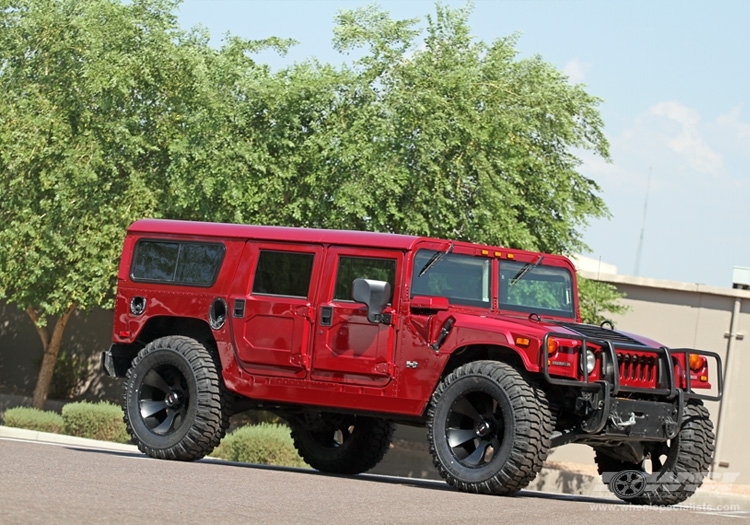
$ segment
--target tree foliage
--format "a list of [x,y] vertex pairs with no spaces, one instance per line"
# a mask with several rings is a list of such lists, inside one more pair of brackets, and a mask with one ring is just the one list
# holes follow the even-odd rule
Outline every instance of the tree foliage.
[[584,278],[579,275],[577,279],[579,292],[579,300],[580,312],[583,322],[598,325],[606,321],[613,322],[606,314],[624,314],[629,308],[618,300],[625,296],[618,292],[614,286],[610,284]]
[[[105,0],[1,0],[0,7],[0,186],[0,294],[27,312],[36,325],[45,350],[33,405],[43,405],[66,323],[75,309],[111,304],[119,251],[126,226],[137,217],[162,215],[161,203],[169,196],[163,176],[171,162],[170,150],[179,139],[185,124],[202,107],[205,93],[201,84],[200,51],[207,48],[206,39],[177,30],[172,0],[137,0],[126,4]],[[46,325],[50,316],[58,319],[51,332]]]
[[[518,58],[515,35],[487,43],[473,39],[468,22],[469,8],[454,10],[438,5],[423,28],[418,20],[394,20],[377,5],[338,13],[333,46],[345,54],[356,50],[358,58],[339,68],[311,60],[275,71],[252,58],[257,51],[271,48],[283,53],[294,41],[275,38],[257,41],[228,37],[220,50],[210,47],[205,30],[181,30],[174,14],[179,0],[0,0],[0,273],[0,296],[26,310],[38,329],[45,351],[34,403],[42,406],[65,326],[74,310],[111,305],[121,242],[128,223],[142,216],[383,231],[454,238],[549,252],[572,253],[584,248],[580,233],[587,220],[607,214],[596,183],[580,174],[576,151],[585,150],[609,158],[596,99],[539,57]],[[46,320],[57,318],[50,332]]]

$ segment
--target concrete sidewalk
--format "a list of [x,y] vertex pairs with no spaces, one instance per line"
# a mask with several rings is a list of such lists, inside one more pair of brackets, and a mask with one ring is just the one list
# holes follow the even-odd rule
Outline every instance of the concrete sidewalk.
[[[544,468],[526,490],[617,500],[598,477],[560,468]],[[426,457],[421,457],[425,453],[404,449],[392,448],[381,463],[368,473],[410,478],[441,479]],[[123,444],[9,427],[0,425],[0,439],[13,439],[121,452],[141,453],[135,445]],[[681,505],[693,508],[705,507],[706,511],[733,505],[735,510],[750,511],[750,495],[738,493],[736,487],[730,484],[707,480],[694,496]]]

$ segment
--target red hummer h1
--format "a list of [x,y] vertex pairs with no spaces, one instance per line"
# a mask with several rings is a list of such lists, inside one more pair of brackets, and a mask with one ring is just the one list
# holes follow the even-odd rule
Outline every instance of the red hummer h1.
[[566,257],[468,243],[393,234],[140,219],[128,229],[119,270],[112,345],[102,358],[109,375],[125,378],[123,405],[128,431],[141,451],[158,459],[195,460],[211,452],[224,435],[232,412],[261,407],[286,419],[296,447],[306,463],[323,472],[354,474],[373,468],[387,452],[395,423],[424,426],[435,466],[450,485],[469,492],[514,494],[535,478],[552,447],[574,442],[592,446],[605,481],[620,498],[636,503],[669,505],[683,501],[698,488],[711,463],[714,444],[711,421],[702,401],[721,397],[721,366],[718,354],[691,349],[671,349],[646,338],[580,322],[575,269]]

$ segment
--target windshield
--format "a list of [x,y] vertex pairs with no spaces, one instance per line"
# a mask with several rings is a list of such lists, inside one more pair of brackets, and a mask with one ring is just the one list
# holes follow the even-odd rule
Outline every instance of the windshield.
[[[489,259],[444,252],[438,252],[431,250],[419,250],[414,259],[413,266],[414,270],[412,280],[411,295],[438,296],[447,297],[451,304],[490,308],[490,285],[491,263]],[[419,272],[431,261],[428,272]],[[436,253],[443,256],[439,258],[435,258]]]
[[[500,290],[499,305],[500,309],[512,310],[543,315],[566,317],[575,317],[573,295],[572,277],[567,269],[558,267],[542,266],[536,266],[513,261],[502,261],[500,265]],[[522,278],[517,277],[521,272]]]

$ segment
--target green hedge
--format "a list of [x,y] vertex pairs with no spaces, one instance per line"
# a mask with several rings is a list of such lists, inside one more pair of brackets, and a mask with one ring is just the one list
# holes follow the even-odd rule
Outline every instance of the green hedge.
[[84,402],[65,404],[62,410],[62,418],[64,423],[63,432],[69,435],[92,439],[122,443],[128,443],[130,439],[123,421],[123,412],[119,406],[105,402],[100,402],[95,404]]
[[244,426],[239,428],[227,435],[210,455],[217,458],[238,462],[281,466],[302,467],[306,465],[295,449],[288,427],[282,425],[266,423],[262,423],[258,425]]
[[40,410],[35,408],[25,407],[16,407],[6,410],[4,417],[4,424],[9,427],[19,428],[52,433],[62,433],[64,425],[63,417],[54,412]]

